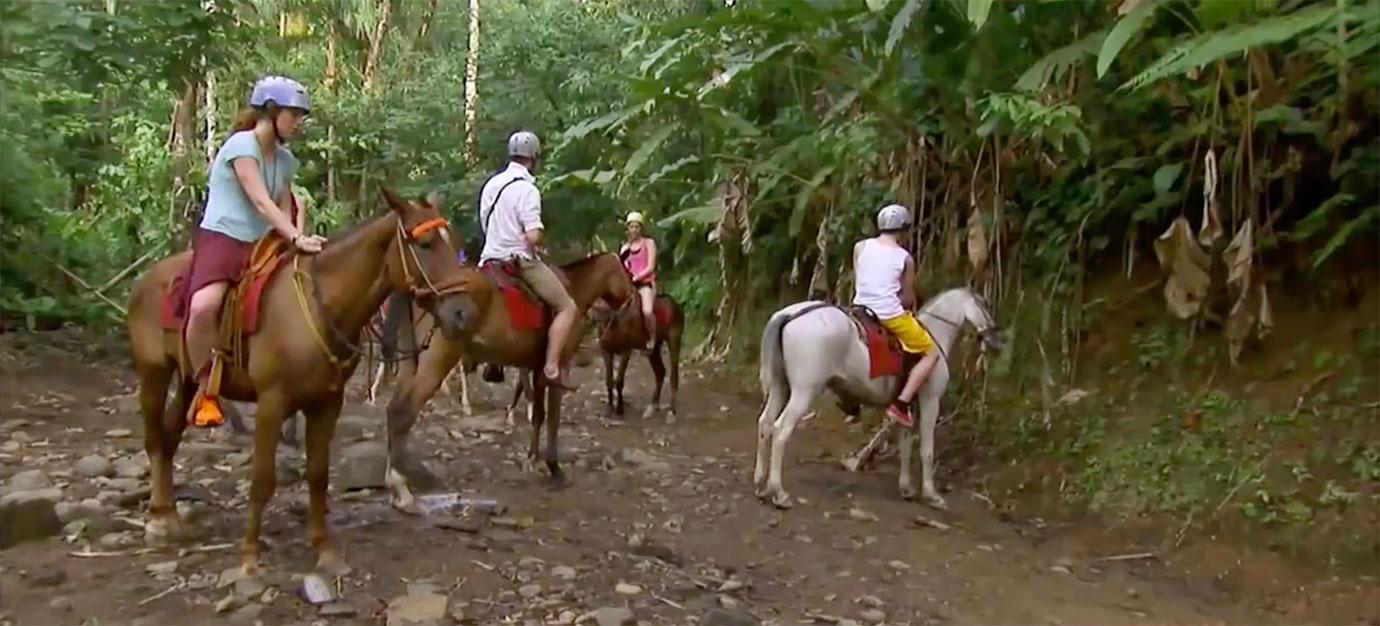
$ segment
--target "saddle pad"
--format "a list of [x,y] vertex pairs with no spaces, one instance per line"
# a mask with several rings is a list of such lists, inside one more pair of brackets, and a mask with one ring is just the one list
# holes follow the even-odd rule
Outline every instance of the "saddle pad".
[[659,334],[664,334],[663,329],[669,329],[671,325],[673,316],[673,304],[668,296],[657,296],[653,309],[653,313]]
[[[242,335],[249,336],[257,332],[259,326],[262,298],[265,288],[270,280],[283,265],[283,261],[290,253],[279,253],[277,245],[270,245],[263,253],[256,245],[255,254],[251,257],[250,266],[235,289],[238,295],[239,308],[236,312],[240,319],[239,327]],[[170,283],[160,307],[160,323],[163,329],[170,331],[178,331],[185,327],[187,308],[179,305],[189,296],[185,292],[184,283],[189,279],[190,263]]]
[[513,264],[493,261],[489,261],[481,265],[481,271],[487,276],[503,295],[513,329],[521,331],[539,331],[543,326],[545,309],[544,305],[530,294],[517,276],[517,269]]
[[901,375],[903,367],[903,354],[897,340],[869,313],[854,310],[849,313],[861,326],[869,355],[869,376],[874,379],[880,377]]

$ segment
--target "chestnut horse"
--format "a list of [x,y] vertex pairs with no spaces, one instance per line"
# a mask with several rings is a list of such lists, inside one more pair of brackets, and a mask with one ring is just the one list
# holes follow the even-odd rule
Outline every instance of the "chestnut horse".
[[[591,311],[591,316],[600,325],[599,346],[604,358],[607,399],[607,415],[611,418],[623,417],[625,411],[624,392],[626,372],[634,351],[641,352],[647,343],[647,325],[639,307],[627,307],[616,310],[596,306]],[[669,295],[658,295],[656,299],[658,318],[656,329],[657,337],[653,349],[646,353],[655,378],[655,385],[651,401],[644,409],[643,419],[651,417],[660,409],[668,410],[667,422],[673,421],[676,416],[684,319],[682,309]],[[668,370],[661,357],[662,345],[666,346],[670,367],[670,396],[668,404],[662,406],[661,395]]]
[[[349,571],[330,539],[325,517],[330,443],[343,400],[345,384],[358,362],[360,331],[390,293],[411,293],[440,320],[442,331],[454,334],[469,323],[456,288],[461,276],[449,233],[432,199],[406,202],[384,187],[383,194],[392,211],[330,241],[317,256],[291,255],[265,286],[260,300],[263,326],[245,340],[247,368],[226,367],[221,387],[222,399],[257,403],[249,516],[242,546],[241,574],[253,577],[259,572],[259,537],[263,512],[275,489],[275,450],[284,418],[300,410],[306,417],[306,475],[311,493],[306,531],[323,572]],[[186,426],[185,412],[195,390],[179,331],[165,331],[160,322],[160,308],[171,281],[190,265],[191,252],[183,252],[156,263],[132,291],[127,324],[134,364],[140,379],[139,399],[144,419],[145,449],[151,464],[151,497],[145,538],[155,542],[180,533],[184,526],[173,505],[173,460]],[[168,386],[176,379],[171,412],[164,412]]]
[[[404,362],[399,368],[396,391],[387,409],[388,427],[389,468],[386,480],[396,506],[409,509],[413,500],[407,481],[426,482],[433,478],[424,466],[411,460],[407,450],[408,438],[418,413],[463,356],[467,362],[541,370],[547,337],[546,323],[536,330],[519,330],[514,327],[506,300],[495,283],[479,269],[465,266],[459,287],[470,311],[459,339],[427,336],[422,318],[409,325],[392,315],[384,337],[397,340],[400,351],[416,350],[417,342],[425,341],[415,365]],[[564,368],[577,349],[584,329],[583,314],[595,300],[603,299],[621,307],[633,301],[633,288],[617,256],[611,253],[601,253],[558,267],[581,316],[561,356]],[[548,440],[544,458],[553,486],[563,486],[566,480],[558,462],[558,439],[561,395],[558,389],[548,387],[541,377],[534,376],[532,428],[528,460],[537,460],[541,430],[544,424]]]

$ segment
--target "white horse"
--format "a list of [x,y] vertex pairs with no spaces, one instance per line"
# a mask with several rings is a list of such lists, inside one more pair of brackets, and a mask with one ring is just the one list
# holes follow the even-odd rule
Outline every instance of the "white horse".
[[[827,387],[848,404],[883,407],[891,402],[901,379],[895,376],[869,378],[870,355],[858,324],[844,309],[822,302],[802,302],[785,307],[772,315],[764,330],[760,350],[760,377],[766,399],[758,423],[758,445],[754,479],[758,498],[770,497],[775,506],[787,509],[793,503],[782,486],[782,462],[787,442],[799,422],[813,415],[811,408],[816,397]],[[937,295],[923,306],[918,316],[942,354],[916,398],[920,413],[921,455],[924,499],[932,506],[945,509],[945,503],[933,484],[934,434],[941,397],[951,376],[947,357],[965,321],[981,334],[983,350],[1001,348],[1001,333],[983,297],[966,288],[956,288]],[[914,430],[900,428],[900,491],[903,498],[912,499],[915,494],[911,465]]]

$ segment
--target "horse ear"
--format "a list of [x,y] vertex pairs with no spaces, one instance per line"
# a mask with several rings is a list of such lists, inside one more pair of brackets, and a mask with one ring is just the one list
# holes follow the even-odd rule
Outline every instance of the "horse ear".
[[426,195],[425,202],[433,208],[433,209],[440,210],[443,198],[439,191],[434,190]]
[[380,190],[386,201],[392,209],[400,213],[408,208],[407,202],[396,195],[391,189],[386,186],[381,186]]

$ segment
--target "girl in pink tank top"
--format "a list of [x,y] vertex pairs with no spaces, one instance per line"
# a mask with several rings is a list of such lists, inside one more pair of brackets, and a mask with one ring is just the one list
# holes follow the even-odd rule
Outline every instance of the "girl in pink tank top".
[[651,350],[655,347],[657,332],[654,308],[656,295],[655,276],[656,256],[656,243],[643,235],[644,216],[639,212],[632,212],[626,218],[627,240],[620,249],[619,255],[637,292],[648,338],[646,349]]

